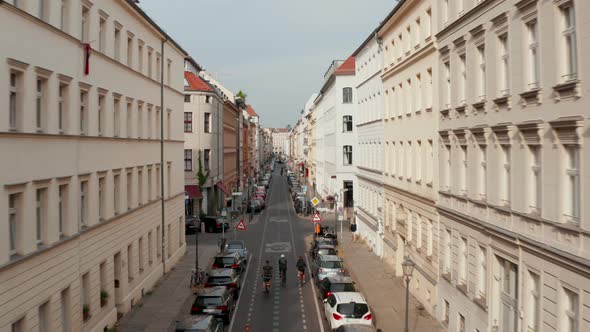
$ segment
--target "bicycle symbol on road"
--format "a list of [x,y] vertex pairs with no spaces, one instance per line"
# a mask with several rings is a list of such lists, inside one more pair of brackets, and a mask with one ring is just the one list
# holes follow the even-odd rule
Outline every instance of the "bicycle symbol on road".
[[275,242],[273,243],[267,243],[266,246],[265,252],[268,253],[286,253],[291,252],[291,243],[289,242]]

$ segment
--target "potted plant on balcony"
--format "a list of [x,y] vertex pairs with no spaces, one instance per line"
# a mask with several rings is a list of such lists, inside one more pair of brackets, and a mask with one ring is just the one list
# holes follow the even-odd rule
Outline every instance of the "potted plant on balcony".
[[86,321],[90,318],[90,309],[88,305],[83,305],[83,320]]
[[109,293],[105,291],[101,291],[100,294],[100,299],[101,307],[106,306],[108,303]]

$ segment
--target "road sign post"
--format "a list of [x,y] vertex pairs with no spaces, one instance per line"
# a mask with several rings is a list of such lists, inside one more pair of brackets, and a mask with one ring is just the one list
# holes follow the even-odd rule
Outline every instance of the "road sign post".
[[317,223],[322,222],[322,219],[319,213],[317,211],[313,216],[311,221],[314,223]]
[[239,230],[244,231],[246,230],[246,226],[244,222],[244,218],[243,220],[242,218],[236,226],[235,229]]

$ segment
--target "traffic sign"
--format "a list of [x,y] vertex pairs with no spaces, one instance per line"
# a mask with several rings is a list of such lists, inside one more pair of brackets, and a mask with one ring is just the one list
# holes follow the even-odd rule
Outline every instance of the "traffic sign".
[[312,220],[312,222],[317,223],[322,221],[322,219],[319,213],[317,212],[313,215]]
[[315,206],[317,206],[320,202],[320,200],[316,197],[315,197],[311,199],[311,203]]
[[236,229],[239,230],[245,231],[246,230],[246,226],[243,219],[242,218],[236,226]]

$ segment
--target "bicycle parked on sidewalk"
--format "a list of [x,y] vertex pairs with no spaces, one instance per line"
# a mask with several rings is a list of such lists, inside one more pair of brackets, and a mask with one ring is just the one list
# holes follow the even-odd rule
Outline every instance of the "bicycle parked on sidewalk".
[[206,276],[206,272],[203,270],[199,268],[198,271],[196,269],[192,269],[191,272],[190,288],[196,287],[203,284],[205,281]]

